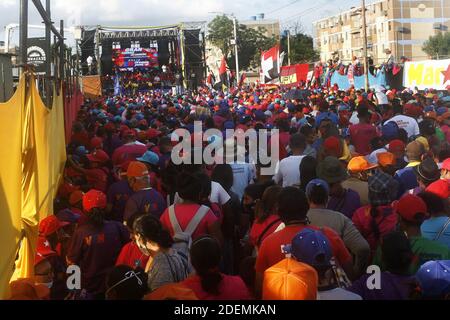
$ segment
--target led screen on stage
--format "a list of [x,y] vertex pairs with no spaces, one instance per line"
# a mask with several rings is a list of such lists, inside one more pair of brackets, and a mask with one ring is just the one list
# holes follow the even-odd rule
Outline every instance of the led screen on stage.
[[156,68],[159,66],[158,59],[158,52],[156,48],[151,48],[147,49],[141,48],[128,48],[126,49],[117,49],[113,50],[113,62],[116,67],[121,71],[133,71],[136,69],[147,69]]

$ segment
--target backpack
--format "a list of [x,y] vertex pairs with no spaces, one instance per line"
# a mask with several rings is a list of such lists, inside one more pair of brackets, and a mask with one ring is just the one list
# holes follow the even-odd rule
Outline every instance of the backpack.
[[205,206],[201,206],[195,214],[184,231],[182,230],[178,221],[176,217],[175,210],[175,205],[173,205],[168,208],[170,222],[174,232],[173,238],[174,242],[173,248],[178,252],[181,257],[187,261],[189,266],[191,266],[190,262],[189,253],[192,243],[192,235],[195,231],[202,220],[206,215],[210,209]]

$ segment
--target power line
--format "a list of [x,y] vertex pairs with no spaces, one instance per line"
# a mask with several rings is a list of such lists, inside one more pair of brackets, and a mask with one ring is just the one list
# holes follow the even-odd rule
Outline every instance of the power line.
[[323,7],[324,3],[324,2],[328,2],[326,0],[320,4],[302,11],[294,15],[282,20],[282,22],[286,22],[291,21],[299,17],[304,16],[311,13],[317,9]]
[[279,11],[288,7],[300,1],[301,0],[296,0],[292,2],[282,6],[276,9],[270,11],[266,13],[266,15],[270,15],[274,13],[275,12]]

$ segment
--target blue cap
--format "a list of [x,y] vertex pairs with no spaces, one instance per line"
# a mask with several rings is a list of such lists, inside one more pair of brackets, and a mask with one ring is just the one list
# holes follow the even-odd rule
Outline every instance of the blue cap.
[[327,193],[328,194],[330,193],[330,189],[328,183],[325,181],[321,179],[314,179],[307,184],[306,189],[306,194],[309,198],[313,188],[313,187],[317,186],[318,187],[322,187]]
[[292,103],[288,103],[287,106],[289,112],[295,112],[296,108],[294,104]]
[[419,283],[421,289],[424,296],[429,297],[433,297],[438,298],[450,293],[450,259],[445,261],[430,261],[422,265],[415,275]]
[[266,118],[266,116],[262,110],[258,110],[254,111],[254,119],[257,121],[264,121]]
[[399,129],[399,128],[396,122],[391,121],[386,123],[382,126],[382,137],[388,140],[396,139],[398,137]]
[[142,113],[138,113],[137,115],[136,113],[136,120],[138,120],[139,121],[144,119],[145,117]]
[[275,108],[274,104],[272,103],[268,106],[268,110],[271,111],[273,111]]
[[154,165],[158,165],[159,163],[159,156],[155,153],[151,151],[147,151],[142,157],[135,159],[138,161]]
[[324,267],[331,266],[331,260],[333,256],[330,244],[327,238],[323,232],[314,230],[310,228],[305,228],[294,237],[291,244],[290,252],[295,259],[314,267]]
[[317,128],[320,127],[321,122],[325,120],[330,120],[336,125],[337,125],[339,121],[338,116],[334,113],[329,111],[327,112],[323,112],[319,114],[316,118],[316,126]]
[[79,156],[86,155],[90,152],[84,147],[86,146],[80,146],[76,148],[75,153],[75,154]]
[[441,107],[437,109],[436,112],[438,116],[442,116],[444,113],[448,112],[448,108],[446,107]]
[[81,216],[78,214],[69,209],[65,209],[61,211],[59,211],[56,215],[56,216],[59,221],[73,223],[77,223],[80,219]]

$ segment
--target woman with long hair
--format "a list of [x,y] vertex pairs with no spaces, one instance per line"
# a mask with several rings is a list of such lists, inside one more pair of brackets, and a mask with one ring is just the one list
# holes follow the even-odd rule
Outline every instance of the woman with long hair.
[[237,276],[230,276],[223,274],[219,271],[219,265],[222,258],[220,245],[216,239],[206,236],[196,239],[192,245],[190,252],[191,263],[195,270],[196,275],[190,277],[180,284],[194,291],[199,300],[250,300],[251,296],[245,284],[241,278]]

